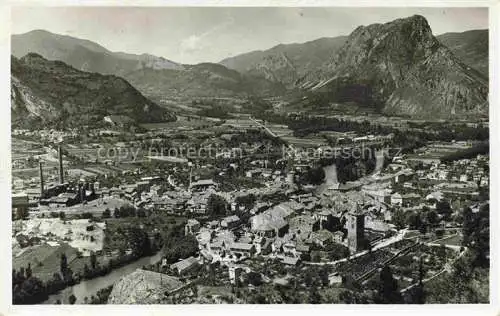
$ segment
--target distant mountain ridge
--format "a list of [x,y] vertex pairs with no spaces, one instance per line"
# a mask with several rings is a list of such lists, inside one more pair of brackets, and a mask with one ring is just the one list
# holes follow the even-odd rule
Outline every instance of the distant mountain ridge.
[[11,109],[13,126],[29,126],[33,124],[49,125],[63,127],[100,124],[105,116],[112,115],[127,116],[137,123],[167,121],[176,120],[174,115],[146,98],[125,80],[116,76],[84,72],[76,69],[60,61],[50,61],[35,53],[30,53],[21,58],[11,57]]
[[46,31],[38,30],[12,36],[12,54],[17,57],[21,57],[30,52],[36,53],[50,60],[60,60],[82,71],[116,75],[126,79],[145,95],[153,98],[186,96],[184,97],[228,96],[256,94],[273,95],[278,91],[284,91],[284,88],[265,79],[242,75],[219,64],[205,63],[194,65],[183,65],[164,58],[148,54],[137,55],[120,52],[112,52],[98,44],[85,40],[63,35],[54,34]]
[[189,97],[193,98],[202,97],[227,97],[256,95],[265,96],[272,96],[280,93],[284,93],[285,89],[281,84],[272,82],[262,78],[256,78],[250,75],[243,75],[236,71],[215,63],[202,63],[194,65],[184,65],[184,70],[170,70],[166,69],[160,70],[150,69],[146,68],[129,73],[125,77],[129,82],[146,95],[155,98],[159,98],[163,96],[178,97]]
[[271,81],[285,84],[289,87],[294,86],[296,81],[308,72],[317,69],[322,66],[325,60],[333,56],[345,41],[346,36],[341,36],[330,38],[322,38],[304,43],[286,44],[281,44],[264,51],[255,51],[224,59],[219,63],[225,66],[243,73],[251,74],[255,76],[261,76]]
[[324,108],[332,104],[355,104],[374,108],[378,112],[394,115],[449,118],[461,115],[486,115],[488,107],[488,30],[479,30],[434,36],[425,18],[421,16],[413,16],[386,23],[358,27],[348,36],[319,39],[299,44],[281,44],[267,50],[251,52],[224,59],[219,63],[204,63],[193,65],[183,65],[164,58],[147,54],[137,55],[111,51],[93,42],[39,30],[12,36],[12,52],[16,57],[30,51],[41,55],[48,60],[60,60],[82,71],[117,75],[124,78],[143,94],[156,100],[171,97],[193,99],[200,97],[242,97],[253,96],[270,97],[286,95],[297,104],[307,104]]
[[20,58],[31,52],[36,53],[49,60],[60,60],[70,65],[79,70],[90,72],[96,72],[104,74],[111,74],[121,76],[133,71],[145,68],[160,69],[182,69],[183,66],[167,59],[147,54],[137,55],[118,52],[112,52],[100,45],[90,41],[69,36],[56,34],[42,30],[35,30],[27,33],[11,36],[11,50],[13,55]]
[[473,30],[457,33],[448,33],[442,34],[436,37],[440,42],[451,50],[455,56],[456,56],[467,65],[477,70],[488,77],[489,73],[488,69],[489,67],[489,30],[485,29],[486,30]]

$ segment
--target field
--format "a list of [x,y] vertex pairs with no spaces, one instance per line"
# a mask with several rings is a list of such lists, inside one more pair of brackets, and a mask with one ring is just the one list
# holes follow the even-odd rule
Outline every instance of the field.
[[69,265],[77,258],[77,250],[65,243],[58,246],[52,246],[45,244],[29,247],[17,256],[12,258],[13,269],[19,270],[22,267],[26,268],[30,262],[31,266],[34,275],[45,281],[52,279],[53,274],[60,271],[60,257],[62,253],[66,254]]
[[[53,273],[60,273],[60,258],[63,253],[67,256],[68,267],[75,273],[83,274],[85,263],[90,267],[91,265],[89,257],[77,257],[77,249],[74,248],[65,243],[58,246],[51,246],[48,244],[44,244],[33,246],[28,248],[12,259],[13,269],[19,270],[22,267],[26,268],[30,262],[31,264],[33,275],[45,282],[53,278]],[[108,263],[112,256],[98,255],[97,257],[97,261],[101,266]]]
[[216,122],[209,120],[205,119],[207,118],[199,119],[195,118],[191,119],[182,116],[178,116],[178,120],[174,122],[155,123],[151,123],[141,124],[141,128],[142,127],[148,130],[174,129],[181,128],[199,128],[213,126]]

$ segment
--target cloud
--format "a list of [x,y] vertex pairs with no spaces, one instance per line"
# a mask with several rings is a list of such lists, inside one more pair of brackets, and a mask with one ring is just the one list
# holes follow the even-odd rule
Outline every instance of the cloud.
[[187,53],[185,52],[192,52],[202,48],[200,47],[200,42],[202,38],[202,36],[192,35],[182,40],[180,46],[181,52]]
[[208,44],[204,39],[218,31],[222,30],[228,27],[234,23],[234,18],[231,16],[229,16],[229,19],[219,24],[200,34],[193,34],[181,40],[180,46],[180,50],[181,54],[190,54],[207,48]]

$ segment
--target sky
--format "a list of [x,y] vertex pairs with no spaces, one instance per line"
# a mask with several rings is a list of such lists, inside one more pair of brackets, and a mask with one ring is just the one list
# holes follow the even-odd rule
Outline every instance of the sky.
[[355,8],[311,7],[307,8],[289,7],[164,7],[13,7],[11,13],[11,33],[18,34],[37,29],[42,29],[55,33],[87,39],[96,42],[110,50],[138,54],[147,53],[163,57],[181,63],[218,62],[222,59],[255,50],[262,50],[270,48],[281,43],[300,43],[323,37],[333,37],[341,35],[347,35],[360,25],[389,22],[395,19],[418,14],[426,17],[435,35],[450,32],[460,32],[473,29],[488,29],[488,8],[414,8],[410,7],[398,8]]

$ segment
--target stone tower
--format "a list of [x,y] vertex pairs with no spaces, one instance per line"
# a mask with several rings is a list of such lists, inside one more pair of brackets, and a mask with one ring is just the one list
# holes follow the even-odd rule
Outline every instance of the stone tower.
[[347,219],[346,223],[348,232],[347,236],[348,240],[348,248],[350,249],[351,253],[355,253],[364,249],[364,218],[365,216],[361,209],[360,205],[356,204],[347,214],[346,219]]

